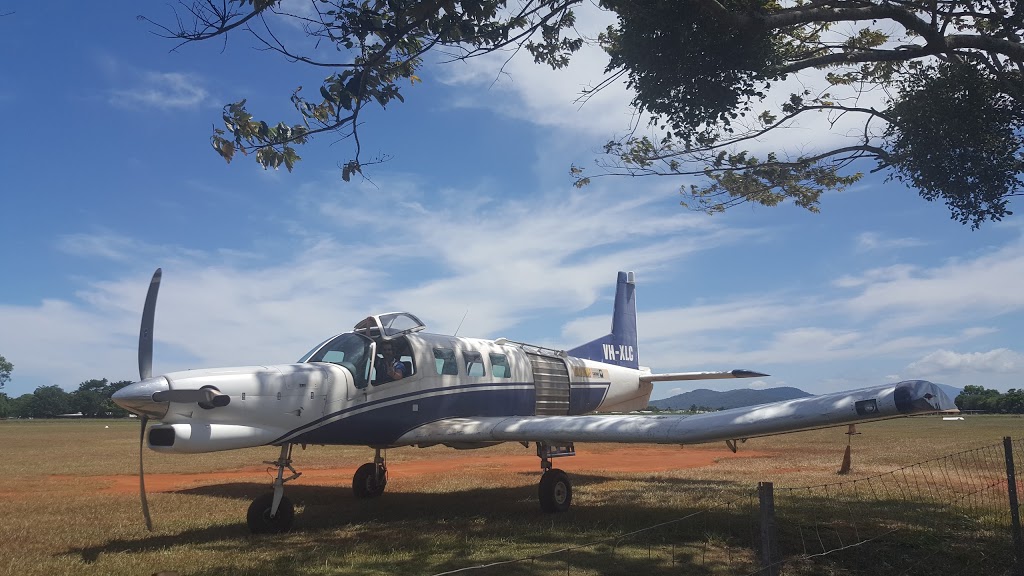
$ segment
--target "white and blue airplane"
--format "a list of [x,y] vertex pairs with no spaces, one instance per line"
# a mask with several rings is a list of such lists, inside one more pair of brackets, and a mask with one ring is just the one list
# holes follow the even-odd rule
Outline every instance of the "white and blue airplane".
[[619,272],[610,334],[566,351],[499,338],[495,340],[429,334],[417,317],[404,311],[374,315],[359,322],[352,330],[325,340],[293,364],[189,370],[152,377],[153,320],[161,276],[159,268],[154,274],[144,308],[139,347],[140,381],[115,392],[113,401],[141,417],[140,448],[140,490],[146,526],[152,528],[143,484],[142,447],[150,418],[161,422],[148,430],[148,446],[156,452],[197,453],[271,445],[281,447],[271,492],[254,499],[247,513],[248,525],[253,533],[289,531],[293,523],[294,506],[284,494],[284,484],[301,476],[292,466],[293,445],[361,445],[375,449],[374,461],[358,467],[353,479],[353,493],[360,498],[380,497],[387,483],[386,448],[441,445],[459,449],[478,448],[506,442],[534,443],[542,472],[538,490],[540,506],[544,512],[563,512],[571,506],[573,486],[565,472],[551,465],[554,458],[575,455],[574,442],[690,444],[724,440],[734,452],[739,439],[954,409],[956,405],[934,383],[918,380],[711,413],[692,415],[636,414],[647,407],[654,382],[767,376],[748,370],[655,374],[638,364],[634,273]]

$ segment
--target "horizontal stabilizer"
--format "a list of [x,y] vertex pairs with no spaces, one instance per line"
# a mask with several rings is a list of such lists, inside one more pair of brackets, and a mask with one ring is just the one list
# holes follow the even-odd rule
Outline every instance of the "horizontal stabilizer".
[[713,372],[693,372],[673,373],[640,375],[640,381],[646,383],[670,381],[700,380],[740,378],[762,377],[766,377],[770,375],[754,371],[737,369],[737,370]]

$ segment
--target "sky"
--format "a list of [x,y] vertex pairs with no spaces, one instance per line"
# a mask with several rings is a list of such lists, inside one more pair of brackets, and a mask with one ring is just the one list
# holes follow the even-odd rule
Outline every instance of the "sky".
[[[772,208],[744,206],[711,217],[679,206],[680,179],[599,178],[583,189],[573,188],[569,166],[592,166],[602,143],[635,125],[628,89],[616,84],[580,106],[579,91],[602,78],[602,53],[587,48],[567,71],[551,72],[518,55],[448,64],[433,56],[419,75],[423,82],[403,89],[407,101],[365,114],[361,132],[364,154],[389,154],[391,161],[366,168],[368,178],[342,183],[339,165],[352,156],[350,142],[326,135],[299,149],[302,160],[293,172],[265,170],[245,156],[227,165],[208,145],[224,104],[247,98],[250,111],[267,120],[298,121],[287,98],[298,85],[314,92],[327,73],[261,51],[242,33],[225,41],[177,47],[137,15],[170,24],[174,16],[166,4],[113,1],[98,3],[0,0],[0,83],[0,110],[5,132],[0,152],[0,352],[15,368],[4,392],[14,397],[54,383],[70,391],[88,379],[136,380],[138,327],[149,277],[158,266],[164,273],[156,314],[154,373],[205,367],[293,362],[319,341],[349,329],[369,314],[403,309],[419,316],[432,332],[511,339],[566,349],[608,333],[617,271],[636,271],[640,364],[659,372],[745,368],[772,374],[760,379],[656,384],[654,399],[698,388],[793,386],[819,394],[919,377],[957,387],[971,384],[1004,390],[1024,385],[1024,221],[1017,215],[974,231],[950,219],[947,209],[876,173],[846,191],[823,196],[820,215],[789,205]],[[829,133],[826,117],[755,145],[761,151],[823,146],[842,136],[843,126]],[[580,28],[599,29],[607,16],[591,11],[581,15]],[[283,25],[282,37],[301,41],[301,29]]]

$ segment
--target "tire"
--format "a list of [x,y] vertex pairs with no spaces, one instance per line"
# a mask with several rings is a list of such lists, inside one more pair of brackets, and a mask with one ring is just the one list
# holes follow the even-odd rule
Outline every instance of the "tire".
[[294,506],[288,497],[282,497],[277,513],[274,517],[270,517],[273,500],[273,493],[268,493],[255,498],[249,508],[247,514],[248,527],[253,534],[267,534],[284,533],[290,531],[294,518]]
[[[368,499],[380,497],[383,493],[387,483],[386,470],[383,466],[379,466],[379,474],[377,472],[378,467],[373,463],[366,463],[359,467],[354,475],[352,485],[354,496],[358,499]],[[380,481],[376,480],[379,476]]]
[[571,483],[566,473],[559,469],[550,469],[543,474],[538,486],[538,493],[541,509],[546,513],[560,513],[565,512],[570,508],[572,500],[572,488]]

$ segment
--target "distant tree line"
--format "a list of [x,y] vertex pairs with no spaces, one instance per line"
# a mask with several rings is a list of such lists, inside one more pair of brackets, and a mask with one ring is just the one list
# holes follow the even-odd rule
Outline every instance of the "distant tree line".
[[34,392],[11,398],[5,393],[0,393],[0,418],[51,418],[66,414],[81,413],[83,417],[96,418],[113,418],[126,417],[129,413],[112,402],[111,396],[118,390],[132,383],[131,381],[109,382],[106,378],[89,380],[79,384],[78,389],[70,393],[57,385],[43,386],[36,388]]
[[963,391],[956,397],[955,402],[960,410],[978,410],[990,412],[1020,414],[1024,413],[1024,389],[1009,389],[1005,394],[993,389],[986,389],[981,386],[968,385],[964,387]]

